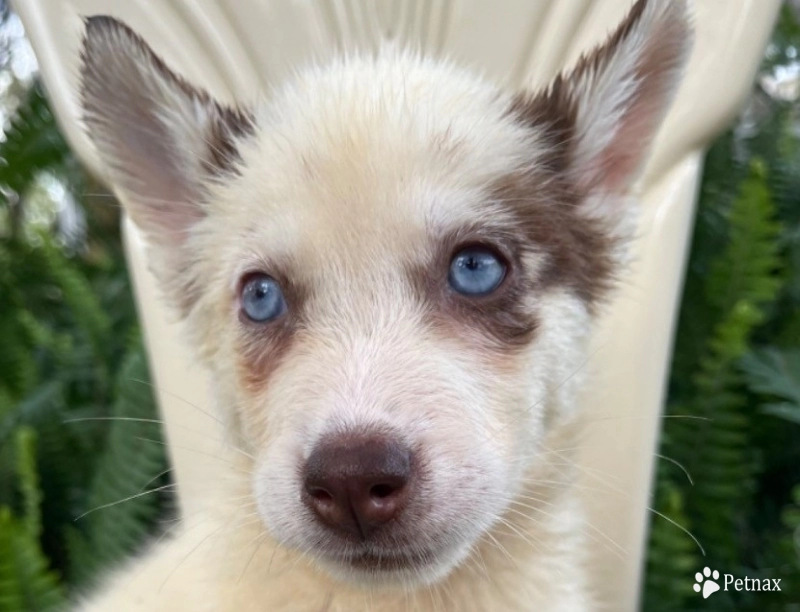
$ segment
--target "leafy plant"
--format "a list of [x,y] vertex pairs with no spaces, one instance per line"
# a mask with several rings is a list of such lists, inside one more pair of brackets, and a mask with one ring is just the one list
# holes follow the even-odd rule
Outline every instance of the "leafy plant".
[[6,130],[0,151],[0,332],[4,346],[0,354],[0,612],[44,611],[62,607],[74,591],[103,569],[136,550],[157,525],[157,519],[168,510],[166,463],[149,378],[120,245],[116,209],[87,197],[70,202],[86,220],[90,231],[80,242],[64,234],[41,185],[45,179],[67,186],[72,193],[81,194],[91,183],[76,164],[58,130],[41,90],[35,85]]
[[[654,492],[656,510],[690,531],[707,551],[705,558],[689,537],[666,521],[655,520],[651,528],[643,602],[644,610],[756,610],[795,611],[800,610],[800,557],[798,553],[797,504],[800,486],[800,307],[800,127],[797,101],[774,100],[756,87],[753,102],[740,123],[716,142],[708,153],[678,327],[666,414],[682,417],[664,419],[660,453],[681,465],[693,480],[671,462],[659,465]],[[690,589],[694,573],[706,565],[739,578],[781,578],[782,593],[718,592],[707,603]],[[764,65],[766,71],[793,61],[800,38],[800,23],[787,3]]]
[[64,605],[64,596],[57,575],[48,569],[48,559],[40,548],[41,520],[40,510],[41,496],[40,487],[36,469],[35,434],[31,429],[22,427],[15,431],[16,465],[22,499],[23,511],[21,517],[15,517],[8,506],[0,506],[0,611],[32,610],[48,610]]
[[741,362],[741,366],[747,378],[749,388],[754,391],[766,397],[772,396],[776,398],[775,402],[766,403],[761,407],[764,413],[783,418],[800,426],[800,348],[787,349],[783,350],[775,347],[752,350]]
[[[749,436],[751,415],[744,394],[739,391],[742,379],[737,364],[746,351],[754,329],[764,320],[766,308],[775,300],[780,287],[779,266],[776,239],[780,230],[774,219],[775,210],[760,162],[755,163],[725,215],[728,236],[727,243],[708,263],[708,273],[696,279],[695,296],[703,295],[707,319],[713,322],[697,348],[697,336],[679,335],[675,359],[686,361],[677,371],[695,372],[672,395],[668,413],[697,417],[693,419],[677,419],[665,425],[661,452],[680,463],[699,486],[692,486],[675,466],[665,465],[659,473],[657,508],[679,524],[687,523],[720,566],[727,567],[739,562],[739,543],[735,536],[755,489],[756,459]],[[686,549],[680,560],[663,554],[660,545],[651,546],[646,608],[683,609],[693,593],[687,587],[692,572],[677,575],[676,569],[699,566],[697,549]],[[695,306],[687,305],[692,321],[696,323]],[[663,525],[652,536],[663,538]],[[668,583],[663,582],[666,575],[673,576]],[[691,352],[683,347],[691,343]]]
[[152,423],[155,410],[151,390],[140,382],[148,376],[143,350],[134,350],[127,356],[118,377],[116,400],[111,412],[112,424],[109,429],[106,449],[97,459],[97,469],[88,491],[87,505],[90,509],[82,518],[82,530],[71,531],[69,540],[75,583],[80,583],[135,551],[150,532],[152,523],[159,513],[159,499],[147,494],[164,471],[165,458],[157,427]]

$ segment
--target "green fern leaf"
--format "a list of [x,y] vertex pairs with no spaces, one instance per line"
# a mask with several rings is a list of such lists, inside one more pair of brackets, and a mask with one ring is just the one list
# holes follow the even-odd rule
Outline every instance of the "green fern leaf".
[[151,531],[153,520],[160,509],[157,495],[145,493],[158,487],[156,477],[166,470],[166,459],[158,427],[142,420],[157,418],[156,409],[150,388],[141,382],[148,379],[147,365],[143,349],[137,345],[130,353],[119,374],[116,393],[117,400],[112,411],[112,417],[122,417],[129,420],[113,421],[109,431],[107,447],[98,462],[99,468],[94,478],[86,505],[87,515],[78,522],[78,530],[73,530],[69,537],[73,558],[72,563],[75,581],[80,584],[100,570],[116,563],[137,549]]
[[[660,471],[659,487],[663,490],[679,490],[684,501],[683,518],[667,503],[669,498],[661,498],[656,508],[677,522],[689,520],[694,534],[720,566],[735,567],[741,560],[738,539],[732,536],[738,530],[755,486],[756,459],[751,449],[752,411],[747,409],[738,362],[747,351],[754,330],[765,320],[765,308],[775,300],[782,282],[779,272],[781,265],[777,243],[780,226],[774,219],[776,213],[762,165],[755,163],[727,214],[728,239],[721,252],[712,259],[704,279],[703,295],[716,322],[705,335],[705,342],[691,347],[694,372],[688,381],[681,381],[682,401],[668,407],[668,412],[700,416],[701,420],[670,420],[665,423],[663,453],[681,463],[693,477],[697,486],[690,487],[682,483],[682,476],[667,470]],[[664,550],[654,525],[652,545],[658,549],[651,556],[650,574],[669,574],[668,551]]]
[[15,435],[16,441],[18,474],[24,502],[24,516],[22,520],[15,519],[9,507],[0,507],[0,612],[42,612],[62,607],[65,601],[57,575],[48,569],[48,560],[40,548],[39,537],[41,530],[40,510],[41,496],[35,462],[35,435],[32,429],[20,428]]
[[22,586],[18,579],[18,574],[16,548],[14,540],[17,528],[9,508],[0,506],[0,612],[25,612]]
[[27,427],[21,427],[17,430],[16,437],[17,463],[20,489],[22,493],[24,513],[23,523],[29,535],[34,539],[38,539],[41,534],[41,516],[40,509],[42,498],[36,466],[36,451],[35,444],[36,436],[35,431]]
[[[668,612],[685,609],[685,603],[693,594],[687,576],[691,576],[699,565],[700,554],[695,544],[688,535],[676,528],[674,524],[655,515],[651,526],[650,541],[647,554],[648,570],[646,574],[643,609],[649,612]],[[685,507],[682,491],[669,480],[664,474],[657,480],[656,505],[660,512],[685,529],[691,530]]]
[[43,168],[51,168],[62,163],[67,157],[69,150],[57,127],[52,113],[40,87],[36,86],[30,90],[27,98],[21,104],[5,132],[5,140],[0,146],[0,185],[21,194]]
[[782,350],[775,348],[767,348],[760,350],[755,350],[746,355],[741,361],[741,366],[746,376],[749,388],[756,393],[777,398],[784,401],[767,403],[761,407],[764,412],[800,424],[800,348]]

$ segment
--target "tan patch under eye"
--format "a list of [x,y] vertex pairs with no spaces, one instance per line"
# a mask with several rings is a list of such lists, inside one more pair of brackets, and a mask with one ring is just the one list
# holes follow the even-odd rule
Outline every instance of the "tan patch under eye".
[[245,389],[252,394],[260,393],[266,388],[273,373],[284,359],[292,344],[294,335],[290,325],[285,321],[281,321],[268,327],[245,330],[238,347],[237,369]]
[[[301,286],[291,281],[287,275],[277,272],[278,268],[274,267],[275,271],[270,275],[260,272],[245,274],[239,284],[240,301],[237,349],[237,369],[245,389],[252,393],[257,393],[265,389],[272,375],[282,362],[296,341],[298,330],[304,327],[305,308],[307,301],[307,291]],[[264,298],[255,300],[255,319],[250,317],[244,310],[244,297],[248,282],[253,282],[258,290],[260,284],[266,283]],[[273,316],[257,320],[266,313]],[[279,293],[269,294],[270,289],[275,289]]]

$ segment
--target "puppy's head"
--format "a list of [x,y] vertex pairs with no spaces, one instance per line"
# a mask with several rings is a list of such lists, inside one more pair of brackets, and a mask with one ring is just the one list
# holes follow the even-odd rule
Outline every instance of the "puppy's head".
[[252,489],[265,524],[279,542],[308,552],[339,574],[370,579],[436,580],[460,562],[520,493],[549,429],[565,418],[593,316],[618,268],[632,211],[628,192],[669,103],[690,44],[684,1],[641,0],[609,41],[540,93],[512,95],[451,66],[393,50],[306,71],[259,108],[226,108],[173,74],[131,30],[109,18],[88,19],[83,59],[83,103],[87,128],[129,213],[148,238],[150,263],[168,300],[185,321],[197,351],[212,370],[219,401],[257,456]]

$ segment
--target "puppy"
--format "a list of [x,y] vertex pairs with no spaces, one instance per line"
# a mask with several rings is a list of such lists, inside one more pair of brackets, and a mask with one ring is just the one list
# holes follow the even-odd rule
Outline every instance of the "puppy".
[[210,483],[207,509],[115,574],[78,608],[88,612],[167,611],[577,611],[593,609],[582,562],[586,548],[569,455],[579,418],[575,398],[594,318],[622,268],[636,206],[630,192],[679,81],[692,38],[684,0],[639,0],[609,40],[540,92],[509,93],[452,65],[392,48],[307,69],[257,107],[227,107],[174,74],[135,33],[111,17],[88,18],[82,58],[82,103],[87,130],[128,213],[147,238],[149,263],[197,356],[213,375],[213,403],[228,422],[231,440],[225,482]]

